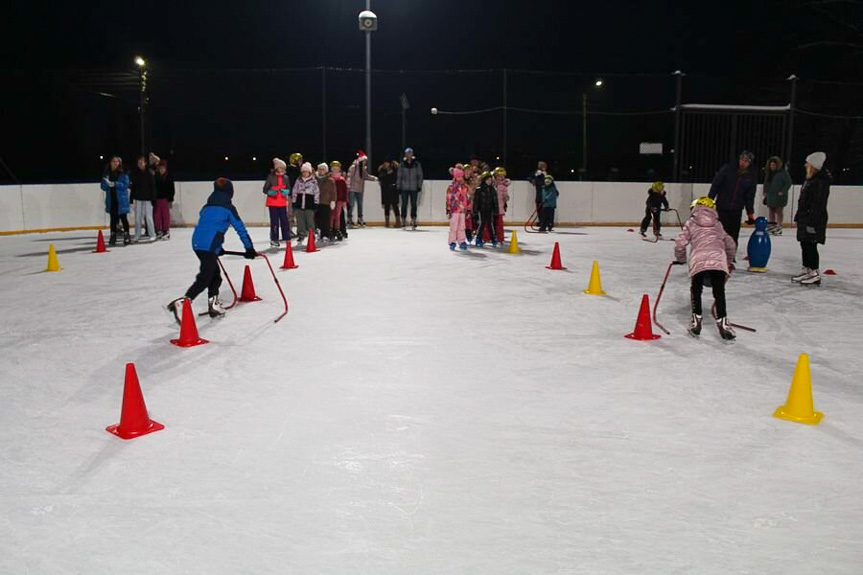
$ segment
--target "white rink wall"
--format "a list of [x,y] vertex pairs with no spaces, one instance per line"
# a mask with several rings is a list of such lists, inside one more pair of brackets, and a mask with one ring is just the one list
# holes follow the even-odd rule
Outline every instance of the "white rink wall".
[[[0,233],[108,226],[108,217],[104,210],[104,194],[97,183],[82,184],[60,184],[0,186]],[[556,221],[561,225],[634,224],[642,219],[648,183],[608,182],[558,182],[559,197]],[[831,225],[863,225],[863,186],[833,186],[828,207]],[[177,191],[171,217],[175,225],[195,225],[199,211],[212,189],[212,182],[177,182]],[[266,225],[268,221],[262,190],[263,181],[234,181],[234,202],[247,225]],[[444,200],[448,181],[425,181],[420,197],[418,218],[423,224],[446,223]],[[533,213],[534,190],[527,182],[514,182],[510,189],[511,198],[506,215],[506,223],[522,223]],[[707,193],[710,184],[667,184],[669,203],[685,217],[691,199]],[[366,187],[364,206],[365,221],[372,224],[384,222],[379,185],[370,182]],[[761,189],[760,185],[755,207],[758,215],[766,215],[766,208],[761,202]],[[794,185],[791,205],[795,207],[800,185]],[[790,221],[790,215],[786,211],[786,221]]]

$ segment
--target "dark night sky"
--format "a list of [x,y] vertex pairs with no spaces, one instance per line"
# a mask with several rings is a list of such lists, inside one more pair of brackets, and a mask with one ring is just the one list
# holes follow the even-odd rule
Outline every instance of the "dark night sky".
[[[799,47],[823,41],[851,43],[861,40],[842,22],[861,16],[860,8],[833,2],[828,12],[814,0],[754,2],[623,2],[535,1],[523,3],[480,0],[452,1],[373,0],[372,8],[379,16],[381,29],[374,34],[374,68],[384,70],[528,69],[595,74],[667,74],[679,68],[691,75],[721,78],[730,83],[779,83],[791,73],[814,79],[858,79],[863,59],[840,46]],[[355,19],[365,2],[344,0],[262,1],[230,2],[213,0],[206,2],[16,2],[4,10],[0,69],[15,70],[17,91],[3,102],[8,131],[0,155],[13,159],[18,171],[32,178],[31,159],[45,142],[31,133],[57,130],[60,144],[89,151],[108,147],[94,126],[91,143],[63,134],[81,131],[81,117],[69,103],[62,114],[35,112],[36,105],[54,107],[44,85],[29,84],[29,78],[63,71],[88,69],[129,70],[133,55],[143,54],[167,84],[168,70],[298,68],[322,66],[360,68],[364,65],[364,44]],[[633,88],[626,99],[616,96],[617,109],[655,108]],[[171,148],[183,141],[155,119],[153,140]],[[247,152],[242,134],[215,147]],[[469,81],[442,82],[441,89],[473,90]],[[358,92],[346,106],[358,107],[362,101],[361,83],[344,89]],[[482,136],[471,135],[473,149],[484,150]],[[59,166],[57,177],[84,178]],[[242,109],[245,105],[237,99],[222,108]],[[512,148],[518,147],[518,131],[510,136]],[[158,111],[158,93],[154,85],[154,109]],[[425,105],[422,93],[414,98]],[[211,83],[200,90],[215,90]]]

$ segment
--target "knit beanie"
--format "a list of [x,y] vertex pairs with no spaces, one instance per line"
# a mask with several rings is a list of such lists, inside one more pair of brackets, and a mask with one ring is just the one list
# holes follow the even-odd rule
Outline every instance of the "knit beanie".
[[821,170],[826,160],[826,154],[823,152],[815,152],[806,157],[806,162],[817,170]]
[[276,169],[280,168],[283,170],[285,170],[287,166],[286,162],[278,158],[273,158],[273,164]]
[[310,162],[306,162],[302,164],[301,169],[301,173],[307,171],[311,174],[314,171]]

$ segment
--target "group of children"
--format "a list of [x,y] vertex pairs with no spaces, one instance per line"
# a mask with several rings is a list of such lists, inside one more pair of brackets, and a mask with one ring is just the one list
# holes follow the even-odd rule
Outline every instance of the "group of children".
[[446,191],[446,212],[450,222],[448,241],[450,249],[455,250],[457,246],[462,250],[468,250],[468,243],[475,239],[475,246],[480,247],[490,241],[493,247],[499,246],[504,240],[504,215],[507,209],[509,200],[509,187],[511,183],[504,168],[500,167],[479,172],[480,164],[477,159],[465,164],[456,164],[450,171],[453,178]]

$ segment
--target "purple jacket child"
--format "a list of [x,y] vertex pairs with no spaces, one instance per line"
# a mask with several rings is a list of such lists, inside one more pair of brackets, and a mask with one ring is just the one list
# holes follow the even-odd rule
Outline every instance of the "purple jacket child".
[[702,272],[712,270],[724,272],[727,276],[730,272],[730,267],[735,257],[737,247],[733,239],[725,231],[719,220],[717,212],[709,207],[697,206],[692,212],[675,242],[675,258],[681,262],[686,261],[686,246],[691,244],[689,263],[689,276],[692,277]]

